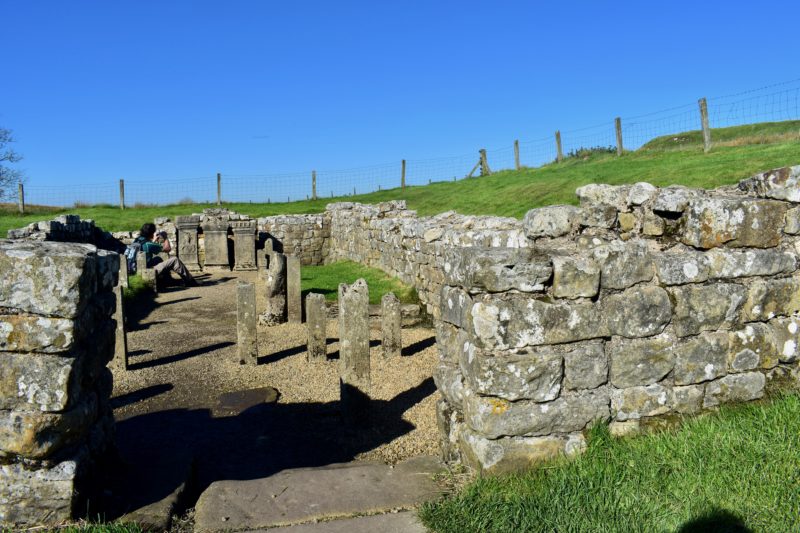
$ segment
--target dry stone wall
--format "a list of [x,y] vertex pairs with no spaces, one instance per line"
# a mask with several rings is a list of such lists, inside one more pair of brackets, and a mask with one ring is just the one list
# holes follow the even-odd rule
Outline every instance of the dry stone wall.
[[112,387],[112,374],[105,366],[114,355],[115,324],[112,319],[116,298],[113,292],[119,269],[119,255],[88,244],[62,243],[27,240],[0,240],[0,433],[0,529],[40,524],[55,524],[68,521],[84,509],[95,464],[113,440],[113,414],[109,403]]
[[440,319],[436,324],[440,361],[434,377],[443,397],[438,413],[445,454],[488,472],[514,470],[539,460],[582,450],[585,430],[596,420],[610,420],[613,433],[632,432],[665,416],[694,414],[727,402],[759,399],[772,382],[797,379],[800,314],[800,275],[798,271],[800,198],[799,167],[760,174],[735,186],[708,191],[675,186],[659,189],[643,182],[630,186],[588,185],[577,190],[581,206],[554,206],[528,211],[522,223],[529,246],[514,248],[450,248],[445,254]]
[[273,240],[273,250],[289,255],[298,257],[302,265],[320,265],[325,263],[329,256],[331,231],[329,212],[324,214],[300,215],[286,215],[258,218],[258,229],[262,240]]

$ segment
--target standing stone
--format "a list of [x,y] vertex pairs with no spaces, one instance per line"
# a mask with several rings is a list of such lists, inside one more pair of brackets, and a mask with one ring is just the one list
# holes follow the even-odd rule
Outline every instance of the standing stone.
[[245,220],[231,222],[235,240],[234,245],[235,258],[234,263],[234,270],[239,271],[251,271],[257,269],[255,249],[256,220]]
[[284,323],[286,320],[286,274],[287,262],[285,254],[273,252],[266,256],[268,262],[267,266],[265,288],[266,286],[266,309],[264,313],[260,318],[261,323],[269,326]]
[[218,214],[220,215],[207,215],[202,224],[205,247],[205,262],[203,268],[206,271],[223,271],[230,270],[230,264],[228,252],[228,219],[227,215]]
[[237,335],[238,339],[237,350],[238,360],[240,364],[257,364],[258,348],[257,343],[256,320],[256,307],[255,284],[240,281],[237,285]]
[[127,257],[122,253],[119,260],[120,264],[119,273],[119,285],[124,288],[128,288],[129,284],[128,283],[129,270],[128,269]]
[[178,256],[188,269],[192,271],[200,271],[200,266],[198,252],[198,245],[197,232],[200,222],[200,217],[195,214],[190,216],[177,216],[175,222],[177,233]]
[[297,324],[302,323],[302,307],[301,284],[301,278],[300,259],[296,256],[287,256],[286,259],[286,293],[288,317],[288,322]]
[[155,269],[147,268],[146,255],[144,252],[137,252],[137,272],[145,284],[149,286],[157,293],[157,286]]
[[353,285],[340,284],[338,296],[339,301],[340,385],[341,408],[344,421],[351,425],[366,424],[369,418],[370,394],[371,384],[369,342],[369,295],[367,283],[364,279],[359,279]]
[[401,355],[402,347],[401,328],[402,324],[401,319],[401,307],[399,299],[392,292],[385,294],[382,298],[382,340],[383,354],[385,358],[398,357]]
[[119,285],[113,289],[116,297],[116,311],[114,317],[116,324],[116,336],[114,357],[110,364],[114,371],[123,371],[128,369],[127,344],[127,338],[125,326],[124,300],[123,293],[123,287]]
[[324,295],[317,293],[309,293],[306,298],[306,318],[308,330],[307,356],[308,362],[325,361],[327,356],[327,316]]

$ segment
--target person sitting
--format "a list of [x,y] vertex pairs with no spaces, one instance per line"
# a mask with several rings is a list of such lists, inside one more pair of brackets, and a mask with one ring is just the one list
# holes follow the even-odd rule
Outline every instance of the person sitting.
[[199,286],[198,282],[195,280],[181,260],[176,257],[170,257],[166,260],[158,255],[162,252],[170,252],[172,248],[165,232],[156,233],[156,226],[152,223],[145,223],[140,230],[140,235],[133,241],[141,244],[141,250],[145,253],[146,263],[147,267],[155,270],[157,280],[171,277],[169,272],[173,271],[180,276],[183,282],[184,286]]

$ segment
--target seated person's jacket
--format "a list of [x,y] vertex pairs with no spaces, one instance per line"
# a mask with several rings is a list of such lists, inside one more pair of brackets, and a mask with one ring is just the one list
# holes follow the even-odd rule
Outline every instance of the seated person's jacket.
[[150,241],[141,236],[135,239],[135,242],[141,243],[141,248],[145,255],[147,267],[152,268],[157,262],[153,260],[158,254],[162,252],[162,246],[156,242]]

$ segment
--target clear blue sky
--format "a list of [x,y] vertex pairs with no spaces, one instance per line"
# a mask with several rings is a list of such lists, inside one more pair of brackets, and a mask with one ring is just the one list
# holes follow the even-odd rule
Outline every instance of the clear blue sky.
[[214,173],[251,174],[345,168],[466,153],[512,145],[513,138],[528,139],[650,111],[800,77],[799,2],[781,2],[465,2],[315,2],[122,0],[112,1],[0,0],[4,54],[0,101],[0,126],[13,129],[30,186],[95,183],[118,179],[168,179],[210,175]]

